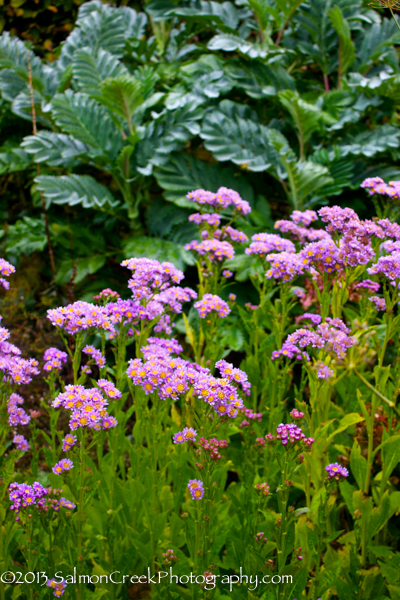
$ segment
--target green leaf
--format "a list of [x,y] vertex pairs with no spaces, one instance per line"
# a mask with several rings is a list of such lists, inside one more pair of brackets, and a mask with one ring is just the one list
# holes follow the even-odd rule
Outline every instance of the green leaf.
[[278,160],[277,154],[270,142],[269,135],[270,130],[259,122],[256,115],[245,106],[237,104],[228,100],[223,100],[219,105],[218,109],[207,114],[203,121],[200,135],[205,141],[205,146],[221,162],[229,160],[245,169],[252,171],[264,171],[277,164]]
[[85,208],[101,208],[107,205],[115,208],[119,203],[107,188],[88,175],[70,175],[68,176],[38,176],[34,180],[39,190],[43,192],[44,196],[50,203],[59,204],[68,204],[72,206],[80,204]]
[[10,147],[4,146],[0,148],[0,175],[8,173],[16,172],[25,170],[31,166],[31,161],[29,155],[22,149],[18,147]]
[[131,133],[133,133],[132,122],[132,117],[135,110],[144,100],[141,90],[141,85],[132,75],[121,75],[116,78],[111,78],[107,79],[101,83],[101,96],[100,101],[111,111],[126,120],[128,124]]
[[[382,445],[381,451],[382,459],[382,469],[386,479],[388,479],[394,469],[398,464],[400,460],[400,435],[395,435],[386,440]],[[386,482],[381,482],[384,484]]]
[[314,132],[321,128],[322,122],[331,124],[337,121],[324,112],[319,107],[304,100],[295,92],[289,89],[279,92],[278,96],[281,103],[289,112],[294,122],[296,128],[300,146],[300,156],[303,157],[304,146]]
[[122,143],[121,136],[112,121],[106,109],[99,102],[85,94],[79,92],[75,93],[68,89],[64,94],[60,94],[56,95],[52,103],[53,109],[53,115],[58,126],[62,128],[64,132],[68,133],[80,141],[93,147],[99,150],[99,154],[108,154],[110,159],[115,158],[121,147]]
[[356,57],[355,47],[351,39],[351,33],[349,24],[344,17],[340,6],[336,5],[329,11],[329,16],[331,23],[338,35],[339,39],[339,75],[341,76],[345,75],[348,70],[354,62]]
[[357,440],[355,440],[352,448],[350,458],[350,462],[351,470],[356,481],[360,489],[363,491],[367,472],[367,461],[361,454],[361,450]]
[[101,82],[108,78],[126,75],[128,72],[126,68],[112,53],[100,48],[96,54],[85,47],[76,51],[73,57],[72,68],[73,76],[81,91],[91,94],[97,95],[100,91],[100,86]]
[[271,58],[274,56],[285,53],[285,50],[276,47],[276,45],[258,42],[249,42],[238,36],[233,34],[220,34],[212,38],[208,43],[207,48],[213,51],[221,50],[227,52],[237,51],[250,58],[263,58],[261,59]]
[[76,164],[78,158],[84,158],[84,154],[89,154],[93,149],[92,147],[71,136],[65,134],[52,132],[52,131],[41,130],[35,135],[26,136],[22,141],[21,146],[27,154],[34,154],[34,161],[37,163],[45,162],[51,166],[72,166]]
[[380,152],[384,152],[391,148],[398,148],[400,141],[400,129],[388,124],[386,124],[371,131],[366,131],[350,137],[344,140],[344,143],[340,145],[340,152],[343,157],[350,155],[362,155],[366,157],[372,157]]
[[36,251],[42,251],[45,247],[47,243],[47,239],[45,231],[45,225],[43,219],[37,219],[26,216],[12,224],[8,226],[6,234],[6,252],[18,257],[22,254],[26,254],[29,255]]
[[105,256],[97,255],[83,258],[77,258],[76,274],[74,280],[76,284],[80,283],[88,274],[94,274],[104,266],[105,262]]

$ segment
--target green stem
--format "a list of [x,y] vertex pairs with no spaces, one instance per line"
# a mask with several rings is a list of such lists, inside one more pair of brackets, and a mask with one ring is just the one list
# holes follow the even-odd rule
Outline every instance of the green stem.
[[400,413],[394,403],[387,398],[382,394],[370,383],[359,373],[357,369],[353,369],[355,373],[363,383],[380,398],[390,406],[396,413],[400,418]]

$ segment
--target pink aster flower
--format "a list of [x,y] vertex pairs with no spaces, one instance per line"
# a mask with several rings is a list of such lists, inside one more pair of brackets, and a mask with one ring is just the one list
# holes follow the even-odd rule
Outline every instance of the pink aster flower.
[[17,448],[22,451],[26,451],[30,448],[29,444],[25,438],[21,435],[15,435],[13,439],[13,443],[16,444]]

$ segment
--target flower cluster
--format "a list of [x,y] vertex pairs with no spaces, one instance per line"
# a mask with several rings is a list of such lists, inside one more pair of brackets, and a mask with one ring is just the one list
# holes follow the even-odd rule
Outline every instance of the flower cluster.
[[281,356],[298,359],[305,358],[308,362],[311,358],[303,349],[310,346],[314,348],[324,349],[329,354],[334,354],[339,359],[344,359],[347,349],[357,344],[357,339],[349,335],[350,331],[344,323],[338,318],[333,319],[328,317],[325,322],[321,323],[313,330],[311,326],[300,328],[288,336],[280,350],[274,351],[271,358],[273,360]]
[[268,486],[267,482],[263,482],[263,483],[254,485],[255,490],[261,494],[263,496],[269,496],[271,493],[269,485]]
[[65,471],[69,471],[74,467],[73,462],[69,459],[62,459],[62,460],[55,464],[52,470],[53,472],[54,473],[58,475]]
[[40,510],[48,512],[49,508],[53,508],[53,510],[58,511],[61,506],[72,510],[77,506],[64,498],[57,499],[49,497],[53,494],[57,496],[60,492],[60,490],[54,490],[50,487],[45,489],[39,482],[35,482],[31,485],[14,483],[9,484],[9,498],[12,504],[9,508],[17,514],[23,509],[29,507],[35,507]]
[[77,441],[77,437],[72,434],[68,433],[65,437],[62,442],[62,447],[63,451],[68,451],[74,446]]
[[15,393],[12,393],[9,398],[7,405],[7,411],[9,415],[8,421],[10,425],[14,427],[18,425],[26,425],[30,422],[30,417],[21,406],[24,402],[23,398],[19,395]]
[[64,307],[60,307],[53,309],[47,310],[47,317],[54,326],[65,331],[69,334],[74,334],[78,332],[94,329],[98,329],[111,332],[115,331],[112,323],[110,320],[107,307],[99,306],[94,304],[81,301],[77,301]]
[[283,238],[279,235],[276,234],[260,233],[252,236],[252,242],[248,248],[246,248],[245,253],[249,255],[258,255],[262,257],[270,253],[279,252],[285,252],[294,253],[296,250],[295,245],[289,240]]
[[87,345],[83,348],[82,352],[90,356],[92,361],[101,369],[105,366],[106,362],[105,358],[101,352],[101,351],[95,348],[91,345]]
[[204,495],[204,489],[203,482],[200,480],[192,479],[194,480],[189,480],[189,482],[187,486],[189,489],[192,499],[202,499]]
[[202,256],[207,256],[211,262],[220,262],[226,259],[232,259],[235,253],[233,246],[229,242],[216,239],[207,239],[201,242],[194,240],[185,245],[185,250],[195,252]]
[[338,463],[334,463],[327,465],[325,468],[327,472],[327,477],[330,479],[334,479],[337,481],[342,480],[348,477],[349,473],[347,469],[342,466]]
[[[0,274],[7,277],[13,273],[15,272],[15,267],[9,263],[9,262],[2,258],[0,258]],[[9,289],[9,283],[4,277],[0,277],[0,284],[3,288],[8,289]]]
[[174,555],[174,551],[172,549],[168,549],[162,554],[163,558],[163,563],[167,565],[170,565],[177,561],[177,557]]
[[196,440],[197,432],[197,431],[192,428],[185,427],[181,432],[176,433],[173,437],[173,442],[176,443],[180,444],[186,442],[192,442]]
[[369,268],[367,270],[369,274],[374,275],[383,275],[389,279],[389,283],[393,286],[399,283],[400,277],[400,251],[396,251],[388,255],[379,257],[377,262]]
[[61,370],[63,363],[66,363],[67,359],[67,354],[64,352],[56,348],[48,348],[45,352],[43,358],[45,362],[43,369],[48,372],[55,370]]
[[273,278],[276,279],[280,279],[286,282],[292,281],[295,276],[302,275],[305,269],[305,264],[301,257],[295,253],[284,251],[279,254],[268,254],[266,258],[270,264],[270,268],[266,271],[266,277],[269,279]]
[[64,593],[67,586],[64,580],[60,581],[56,581],[58,580],[54,579],[47,580],[46,585],[47,586],[51,588],[53,592],[53,595],[57,597],[61,597]]
[[234,368],[232,364],[224,360],[219,360],[215,366],[219,371],[222,377],[230,383],[234,382],[235,383],[241,386],[246,395],[249,396],[250,394],[251,385],[248,381],[248,377],[246,373],[238,368]]
[[199,457],[203,451],[208,454],[210,459],[214,461],[220,460],[222,457],[219,451],[219,449],[228,447],[228,442],[225,440],[219,440],[216,438],[205,439],[204,437],[200,437],[198,441],[199,447],[196,451]]
[[202,299],[195,303],[194,306],[197,310],[201,318],[205,318],[207,314],[216,311],[220,317],[225,317],[229,314],[231,310],[228,304],[223,300],[219,296],[211,294],[205,294]]
[[126,266],[132,273],[128,286],[132,292],[132,295],[135,300],[150,299],[156,290],[161,291],[166,289],[172,285],[179,284],[184,277],[183,272],[175,267],[172,263],[168,262],[159,263],[157,260],[145,258],[133,258],[122,261],[122,266]]
[[13,439],[13,443],[16,445],[18,450],[25,451],[29,450],[30,447],[29,444],[23,435],[15,435]]
[[[104,397],[101,389],[96,388],[86,389],[80,385],[70,385],[65,387],[65,391],[59,394],[52,403],[53,408],[63,407],[72,412],[70,419],[69,425],[72,430],[76,430],[80,427],[85,428],[92,428],[96,430],[104,429],[108,429],[117,425],[117,420],[113,417],[108,415],[106,409],[108,402]],[[112,383],[113,389],[115,389]]]
[[248,202],[243,200],[236,191],[221,186],[216,193],[200,189],[191,192],[187,194],[187,198],[201,205],[208,205],[218,209],[225,209],[229,206],[231,206],[243,215],[245,215],[251,212],[251,208]]
[[377,296],[372,296],[367,299],[374,304],[376,310],[379,311],[385,311],[386,309],[386,304],[385,299]]
[[273,443],[277,440],[280,440],[281,445],[290,447],[295,445],[299,442],[305,446],[309,447],[316,441],[312,438],[306,438],[301,428],[294,423],[290,424],[285,424],[281,423],[277,428],[275,436],[269,432],[265,437],[268,442]]

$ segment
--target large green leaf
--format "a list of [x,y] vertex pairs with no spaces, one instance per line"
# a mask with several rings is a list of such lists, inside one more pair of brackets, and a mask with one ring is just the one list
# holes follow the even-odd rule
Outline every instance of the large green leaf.
[[339,78],[346,74],[346,73],[353,63],[356,57],[355,47],[351,39],[351,33],[348,21],[344,18],[343,13],[339,6],[335,5],[329,12],[329,16],[331,23],[338,35],[339,39]]
[[219,104],[219,108],[208,113],[203,120],[200,136],[205,140],[205,146],[221,162],[229,160],[251,171],[264,171],[277,164],[277,154],[270,143],[268,135],[268,128],[261,124],[253,113],[247,107],[225,100]]
[[39,190],[43,192],[44,196],[49,203],[60,204],[68,204],[72,206],[80,204],[85,208],[104,208],[117,206],[119,203],[107,188],[88,175],[71,175],[67,176],[39,176],[35,178],[35,182]]
[[201,188],[216,192],[219,187],[223,186],[228,187],[232,186],[242,197],[251,202],[255,196],[252,188],[245,177],[230,166],[223,166],[213,163],[209,164],[194,157],[181,154],[174,154],[167,163],[160,168],[156,169],[154,173],[158,183],[165,191],[164,195],[166,199],[181,206],[193,207],[193,202],[186,198],[187,193],[192,190]]
[[365,131],[353,137],[349,137],[344,143],[340,145],[340,151],[342,156],[345,157],[350,154],[353,155],[363,155],[367,157],[375,156],[377,153],[386,151],[390,148],[398,148],[400,139],[400,129],[391,125],[387,124],[372,131]]
[[110,52],[100,48],[95,55],[89,48],[83,48],[76,51],[73,57],[72,68],[74,79],[77,83],[81,91],[91,94],[100,94],[100,83],[109,77],[117,77],[128,73],[126,67],[119,61],[117,57]]
[[44,220],[25,216],[23,219],[16,221],[15,224],[8,226],[6,234],[6,253],[19,257],[22,254],[30,254],[35,251],[42,251],[45,247],[47,243]]
[[260,42],[249,42],[238,36],[233,34],[219,34],[211,39],[208,44],[208,49],[214,51],[221,50],[227,52],[237,51],[250,58],[271,58],[274,56],[285,53],[286,51],[274,45]]
[[129,127],[130,133],[133,133],[132,118],[135,110],[144,100],[140,82],[131,75],[126,74],[115,78],[109,78],[102,82],[101,87],[101,96],[100,101],[111,111],[126,121]]
[[121,136],[114,124],[107,111],[99,102],[85,94],[80,92],[75,93],[68,89],[64,94],[60,94],[56,95],[52,103],[53,111],[53,116],[57,124],[65,132],[70,134],[80,141],[93,147],[99,150],[99,154],[109,154],[110,158],[114,158],[117,154],[122,144]]
[[22,149],[18,147],[6,146],[0,148],[0,175],[15,172],[22,171],[26,169],[31,165],[31,161],[29,155]]
[[77,164],[77,158],[89,155],[93,148],[69,135],[42,130],[35,135],[25,137],[20,146],[29,154],[33,154],[35,163],[46,162],[51,166],[63,166],[65,167]]

